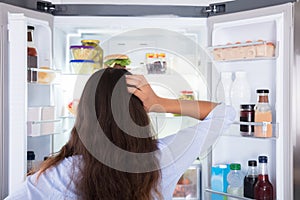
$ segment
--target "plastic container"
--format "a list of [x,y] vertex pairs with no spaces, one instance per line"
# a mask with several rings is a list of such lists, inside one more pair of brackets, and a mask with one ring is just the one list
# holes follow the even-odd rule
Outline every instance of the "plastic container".
[[[227,177],[228,185],[227,189],[227,193],[234,195],[243,197],[243,182],[244,176],[242,172],[241,171],[241,165],[237,163],[233,163],[231,164],[230,165],[230,171]],[[236,200],[236,198],[228,197],[228,200]]]
[[93,46],[73,45],[74,46],[70,46],[70,50],[72,54],[72,58],[74,59],[81,60],[93,60],[93,59],[97,54],[97,52]]
[[71,60],[70,63],[71,69],[72,67],[72,72],[76,73],[77,74],[91,74],[94,70],[94,66],[95,64],[93,60]]
[[167,66],[166,57],[165,53],[147,53],[146,56],[146,65],[148,73],[149,74],[165,74],[167,71]]

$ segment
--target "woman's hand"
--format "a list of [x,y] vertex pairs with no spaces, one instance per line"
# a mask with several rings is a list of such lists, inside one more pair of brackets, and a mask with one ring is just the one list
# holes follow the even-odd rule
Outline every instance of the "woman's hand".
[[126,75],[126,80],[128,87],[128,91],[136,96],[142,101],[146,111],[149,112],[151,111],[156,112],[160,112],[162,111],[162,107],[160,106],[160,102],[161,98],[157,96],[143,75]]
[[165,112],[170,113],[179,114],[192,117],[200,120],[205,118],[217,104],[217,103],[207,101],[185,100],[172,99],[166,98],[162,98],[156,95],[147,81],[144,76],[140,75],[126,75],[126,80],[128,87],[128,91],[138,97],[142,101],[146,111],[149,112],[158,112],[162,113]]

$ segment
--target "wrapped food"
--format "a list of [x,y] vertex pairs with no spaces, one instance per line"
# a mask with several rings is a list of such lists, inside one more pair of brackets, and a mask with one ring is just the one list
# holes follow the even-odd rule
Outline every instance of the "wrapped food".
[[104,57],[104,66],[107,67],[122,68],[126,68],[131,62],[131,61],[127,55],[123,54],[110,54],[112,55],[108,55]]

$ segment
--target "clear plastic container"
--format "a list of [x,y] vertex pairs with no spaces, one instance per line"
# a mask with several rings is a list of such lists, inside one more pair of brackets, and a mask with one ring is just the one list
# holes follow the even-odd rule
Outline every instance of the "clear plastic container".
[[93,60],[93,59],[97,54],[97,50],[96,52],[95,47],[91,46],[87,46],[73,45],[74,46],[70,46],[70,49],[72,56],[73,59],[82,60]]
[[167,66],[166,57],[165,53],[147,53],[146,56],[146,65],[148,73],[149,74],[165,74],[167,71]]
[[71,60],[70,63],[71,68],[73,73],[80,74],[89,74],[93,73],[95,64],[93,60]]

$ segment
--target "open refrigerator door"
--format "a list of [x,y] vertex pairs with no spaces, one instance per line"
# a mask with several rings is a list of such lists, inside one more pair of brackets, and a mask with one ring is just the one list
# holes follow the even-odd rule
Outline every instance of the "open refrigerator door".
[[[8,167],[4,169],[8,176],[7,185],[8,183],[8,193],[12,193],[24,180],[28,171],[29,167],[34,167],[43,161],[44,157],[53,153],[53,135],[61,132],[61,119],[57,115],[55,94],[57,91],[57,83],[53,77],[60,73],[52,67],[52,24],[53,16],[24,9],[12,6],[2,5],[2,8],[6,10],[8,37],[7,45],[8,65],[8,77],[6,77],[8,82],[5,86],[5,90],[8,95],[7,119],[8,127],[6,132],[8,139]],[[30,67],[30,60],[28,52],[28,29],[34,29],[34,42],[37,52],[36,67]],[[28,73],[35,74],[35,79],[28,80]],[[51,80],[44,78],[52,76]],[[28,159],[30,156],[30,163]]]
[[[212,58],[211,69],[211,88],[214,101],[224,101],[235,108],[237,116],[235,122],[226,133],[221,136],[212,148],[211,158],[208,162],[207,171],[203,170],[203,174],[208,174],[203,181],[204,199],[219,199],[237,197],[234,199],[246,199],[243,194],[233,195],[227,193],[227,173],[219,167],[220,172],[216,173],[216,167],[227,166],[232,163],[240,163],[244,179],[248,168],[248,160],[258,160],[258,156],[264,155],[268,156],[268,166],[269,178],[273,186],[273,199],[292,199],[288,186],[291,180],[290,168],[289,135],[289,109],[288,104],[289,100],[289,85],[290,49],[292,17],[292,3],[279,6],[219,16],[213,16],[208,18],[209,35],[211,43],[208,51]],[[244,120],[241,105],[256,105],[258,100],[256,92],[260,89],[268,89],[272,115],[272,122],[268,127],[272,130],[270,135],[261,137],[257,131],[259,127],[264,129],[264,123],[257,123],[257,117]],[[252,126],[245,132],[242,127],[247,123]],[[236,90],[240,91],[237,96]],[[220,91],[220,81],[222,86]],[[258,112],[253,111],[253,115]]]

